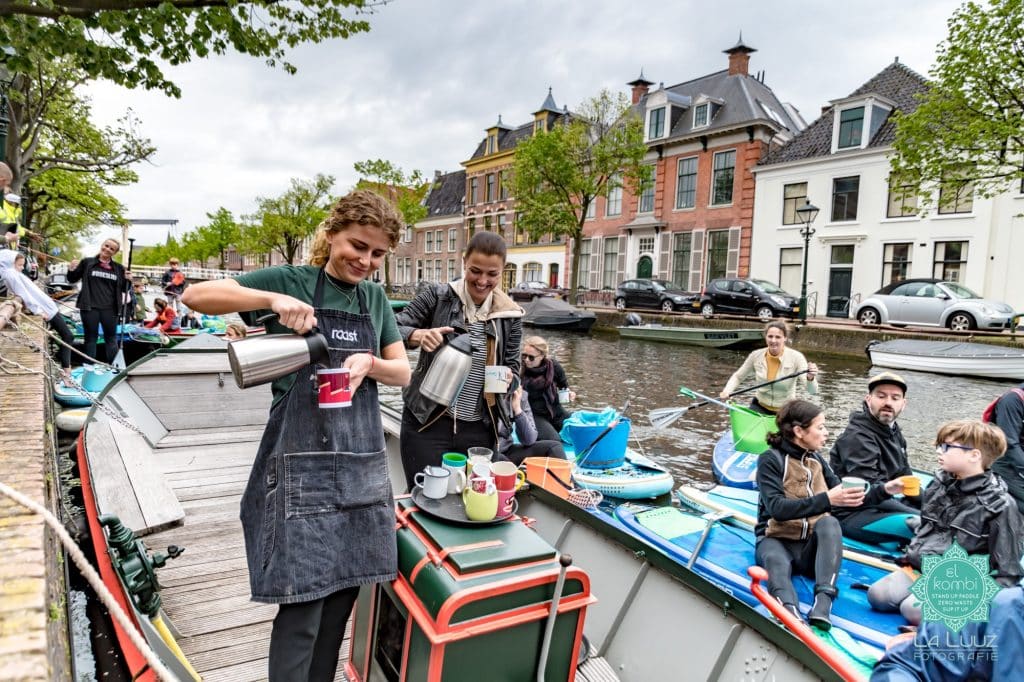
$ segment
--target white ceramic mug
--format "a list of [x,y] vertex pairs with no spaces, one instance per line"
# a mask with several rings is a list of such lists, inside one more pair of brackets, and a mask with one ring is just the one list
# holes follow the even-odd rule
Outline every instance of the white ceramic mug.
[[565,406],[570,404],[570,392],[568,388],[564,389],[560,389],[558,392],[558,398],[561,405]]
[[442,499],[448,494],[448,482],[451,475],[451,470],[438,466],[426,466],[424,470],[414,475],[414,484],[422,488],[424,496],[431,499]]
[[852,488],[855,489],[867,490],[870,484],[865,480],[858,477],[848,476],[842,478],[841,484],[844,490]]

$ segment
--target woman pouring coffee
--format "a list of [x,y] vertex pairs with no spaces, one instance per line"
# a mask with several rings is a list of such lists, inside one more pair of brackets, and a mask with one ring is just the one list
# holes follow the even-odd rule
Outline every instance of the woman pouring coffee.
[[[486,390],[485,377],[489,370],[495,375],[504,373],[506,383],[519,371],[523,310],[498,287],[505,266],[506,244],[500,235],[482,230],[472,237],[466,247],[463,279],[430,286],[415,297],[397,317],[399,329],[408,346],[421,348],[420,357],[410,385],[403,392],[404,404],[401,432],[402,460],[407,482],[411,485],[415,474],[428,465],[440,465],[443,452],[467,452],[469,447],[482,446],[495,449],[498,437],[498,424],[511,425],[510,395],[506,384],[503,392]],[[468,334],[472,363],[462,388],[448,405],[438,403],[422,391],[424,381],[446,340],[457,329]]]
[[344,630],[360,585],[394,579],[397,564],[392,493],[388,476],[376,383],[401,386],[409,382],[410,371],[406,355],[385,291],[367,278],[380,266],[386,253],[397,244],[403,220],[386,200],[370,191],[356,191],[340,199],[317,231],[308,266],[278,266],[242,275],[233,280],[207,281],[187,288],[182,299],[189,308],[209,314],[273,311],[279,317],[267,331],[305,333],[315,328],[327,339],[331,367],[350,370],[351,405],[340,409],[319,409],[317,366],[312,364],[274,381],[271,414],[243,497],[241,513],[253,601],[280,604],[272,627],[269,657],[270,680],[333,680]]

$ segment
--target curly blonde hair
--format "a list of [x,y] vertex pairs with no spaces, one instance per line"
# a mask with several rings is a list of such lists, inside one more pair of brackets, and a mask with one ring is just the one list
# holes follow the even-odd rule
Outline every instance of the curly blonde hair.
[[350,193],[337,201],[324,221],[318,226],[311,249],[308,264],[323,267],[329,259],[330,249],[327,239],[327,233],[336,233],[347,229],[351,224],[370,225],[380,228],[387,234],[390,247],[393,248],[398,244],[403,224],[402,218],[395,206],[379,194],[368,190],[358,190]]

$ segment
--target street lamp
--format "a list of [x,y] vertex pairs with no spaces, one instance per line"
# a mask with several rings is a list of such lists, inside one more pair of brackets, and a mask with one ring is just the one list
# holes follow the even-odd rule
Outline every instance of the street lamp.
[[818,208],[805,199],[805,204],[796,210],[796,211],[804,225],[799,231],[804,241],[804,251],[802,281],[800,303],[800,321],[802,325],[806,324],[807,294],[807,281],[808,259],[809,241],[815,232],[812,224],[819,212]]

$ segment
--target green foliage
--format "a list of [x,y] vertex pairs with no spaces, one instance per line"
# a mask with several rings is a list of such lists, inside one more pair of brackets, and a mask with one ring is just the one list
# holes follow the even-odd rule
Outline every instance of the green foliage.
[[239,243],[241,231],[231,212],[221,206],[216,212],[206,214],[210,222],[186,234],[183,239],[181,258],[190,261],[201,261],[205,265],[210,258],[216,257],[218,261],[218,269],[225,269],[228,248]]
[[568,124],[561,124],[546,132],[540,132],[518,144],[516,148],[512,190],[520,213],[517,226],[526,230],[533,240],[549,232],[573,239],[572,290],[578,289],[581,242],[586,213],[598,196],[606,195],[612,189],[623,186],[635,190],[643,180],[643,161],[647,148],[643,140],[642,120],[632,112],[627,97],[604,90],[573,113]]
[[33,178],[30,190],[32,213],[32,230],[41,236],[43,250],[49,253],[58,247],[62,258],[68,259],[81,256],[79,240],[91,236],[99,223],[119,220],[123,212],[123,205],[106,190],[103,178],[96,179],[95,175],[59,169],[52,169]]
[[[347,37],[370,30],[368,22],[360,17],[382,2],[359,0],[189,0],[10,0],[0,3],[0,45],[12,45],[20,56],[31,48],[41,52],[48,61],[72,54],[91,78],[104,78],[129,88],[159,89],[171,96],[180,96],[180,90],[162,72],[162,64],[177,65],[232,50],[264,59],[268,66],[280,66],[291,74],[297,69],[284,59],[285,51],[300,44]],[[27,70],[33,65],[26,57],[13,59],[15,71]]]
[[[982,196],[991,196],[1011,187],[1019,187],[1024,177],[1024,49],[1024,0],[990,0],[987,7],[969,1],[956,11],[948,23],[948,37],[939,47],[936,63],[930,73],[931,87],[915,111],[898,117],[893,173],[898,178],[920,179],[924,193],[946,180],[963,178],[965,166],[977,192]],[[929,201],[935,201],[934,194],[921,194]]]
[[293,264],[303,241],[312,236],[318,226],[327,215],[331,201],[331,193],[335,180],[333,176],[318,174],[310,182],[292,178],[290,188],[279,197],[257,198],[257,209],[255,213],[244,217],[239,244],[242,253],[268,255],[274,251],[278,252],[287,263]]

